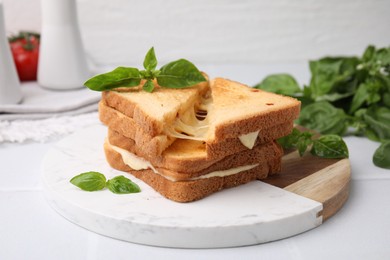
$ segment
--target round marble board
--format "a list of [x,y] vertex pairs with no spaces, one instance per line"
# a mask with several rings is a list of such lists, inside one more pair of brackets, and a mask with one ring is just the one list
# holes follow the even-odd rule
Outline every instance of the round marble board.
[[[283,157],[283,173],[263,181],[257,181],[218,192],[201,200],[189,203],[177,203],[164,198],[144,183],[131,175],[110,168],[105,159],[103,145],[107,130],[105,126],[97,125],[78,132],[62,140],[47,153],[43,162],[42,180],[46,197],[50,205],[63,216],[72,222],[97,233],[118,239],[143,244],[168,247],[191,248],[210,248],[239,246],[263,243],[292,236],[319,226],[325,220],[331,216],[341,207],[348,197],[350,172],[348,159],[338,160],[323,160],[308,155],[300,158],[295,151]],[[68,182],[72,177],[86,171],[100,171],[109,179],[118,175],[125,175],[138,184],[142,191],[135,194],[118,195],[106,190],[94,192],[83,191]]]

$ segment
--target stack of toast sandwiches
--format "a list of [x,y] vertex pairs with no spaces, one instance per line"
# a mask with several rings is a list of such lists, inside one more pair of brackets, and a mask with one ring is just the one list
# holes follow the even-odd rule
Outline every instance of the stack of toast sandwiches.
[[263,179],[270,175],[280,173],[283,151],[275,140],[289,134],[293,128],[294,120],[299,116],[300,102],[295,99],[251,88],[237,82],[221,78],[217,78],[185,89],[173,89],[156,87],[152,94],[142,90],[142,84],[134,88],[122,88],[103,92],[99,107],[99,119],[109,128],[104,147],[107,161],[113,168],[130,173],[147,184],[166,198],[179,202],[188,202],[198,200],[223,189],[233,187],[256,180]]

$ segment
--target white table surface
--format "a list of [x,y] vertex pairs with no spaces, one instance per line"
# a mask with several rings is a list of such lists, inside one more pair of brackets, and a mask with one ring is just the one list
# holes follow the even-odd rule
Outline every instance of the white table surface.
[[[41,164],[44,155],[58,140],[42,143],[27,142],[22,144],[0,143],[0,259],[172,259],[318,259],[390,259],[390,171],[375,167],[372,163],[372,155],[379,144],[363,138],[348,137],[344,139],[349,147],[352,172],[351,193],[347,202],[337,214],[317,228],[296,236],[269,243],[252,246],[220,249],[183,249],[163,248],[134,244],[117,240],[93,233],[70,222],[56,212],[49,206],[44,197],[40,180]],[[282,65],[252,66],[245,65],[225,66],[207,66],[201,67],[213,77],[223,76],[252,85],[269,73],[278,72],[288,72],[294,75],[300,83],[307,83],[309,75],[306,64],[286,64]]]

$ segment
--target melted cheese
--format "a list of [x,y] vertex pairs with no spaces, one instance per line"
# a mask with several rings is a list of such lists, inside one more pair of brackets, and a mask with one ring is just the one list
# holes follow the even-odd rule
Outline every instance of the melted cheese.
[[135,170],[138,170],[151,169],[156,173],[158,172],[157,171],[150,162],[128,151],[116,146],[112,145],[106,139],[107,144],[112,149],[121,155],[123,162],[131,168]]
[[[163,175],[156,170],[150,162],[128,151],[113,145],[112,145],[106,140],[108,146],[112,149],[120,154],[124,163],[132,169],[137,170],[152,169],[154,173],[158,174],[163,177],[174,182],[178,180],[169,176]],[[258,166],[258,164],[249,165],[241,166],[225,170],[214,171],[207,174],[201,176],[188,179],[188,180],[192,180],[205,179],[215,177],[223,177],[233,175],[245,171],[252,169]]]
[[[168,126],[163,130],[165,134],[171,137],[182,139],[187,139],[201,141],[206,141],[208,132],[210,127],[210,122],[209,112],[212,108],[212,98],[202,98],[198,108],[202,110],[207,112],[207,115],[201,117],[204,120],[199,120],[196,115],[195,108],[188,110],[177,118],[172,125]],[[259,131],[255,131],[244,135],[239,136],[239,139],[243,145],[250,149],[254,147]]]
[[239,139],[243,145],[247,147],[248,149],[252,149],[253,148],[259,133],[259,131],[255,131],[244,135],[239,136]]
[[[192,140],[205,141],[206,139],[209,127],[209,116],[202,116],[204,120],[199,120],[196,115],[195,108],[188,110],[177,118],[172,125],[168,126],[164,129],[165,134],[169,136],[181,139],[188,139]],[[198,107],[204,111],[208,111],[213,102],[209,99],[201,99],[201,103]]]
[[211,172],[207,174],[194,178],[190,179],[192,180],[209,178],[214,177],[222,177],[232,175],[245,171],[255,168],[259,164],[252,164],[254,165],[249,165],[241,166],[233,168],[227,170],[223,170]]

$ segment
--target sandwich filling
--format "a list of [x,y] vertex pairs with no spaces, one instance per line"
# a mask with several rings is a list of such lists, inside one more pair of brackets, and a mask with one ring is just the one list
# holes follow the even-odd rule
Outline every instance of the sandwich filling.
[[[172,137],[180,139],[185,139],[201,141],[206,141],[208,133],[210,126],[210,112],[212,108],[212,98],[201,98],[200,103],[192,108],[194,109],[189,109],[184,113],[178,116],[172,125],[165,127],[164,131],[166,135]],[[239,136],[239,139],[243,145],[249,149],[252,149],[254,146],[260,130]]]
[[[151,169],[155,173],[169,180],[174,182],[179,181],[171,176],[166,176],[157,171],[150,162],[128,151],[116,146],[110,144],[108,140],[106,140],[106,144],[112,149],[121,155],[123,162],[128,166],[134,170],[140,170]],[[252,169],[258,166],[260,164],[252,164],[250,165],[246,165],[233,168],[225,170],[220,170],[211,172],[201,176],[188,179],[187,181],[191,181],[195,180],[204,179],[215,177],[223,177],[233,175],[245,171]]]
[[212,99],[201,97],[199,104],[194,105],[193,109],[188,109],[183,113],[178,115],[176,119],[172,125],[165,127],[164,131],[167,136],[183,139],[196,140],[201,141],[205,141],[207,137],[208,129],[209,131],[210,121],[209,112],[212,106]]
[[239,139],[241,143],[249,149],[252,149],[254,146],[257,138],[260,131],[260,130],[253,132],[239,136]]

